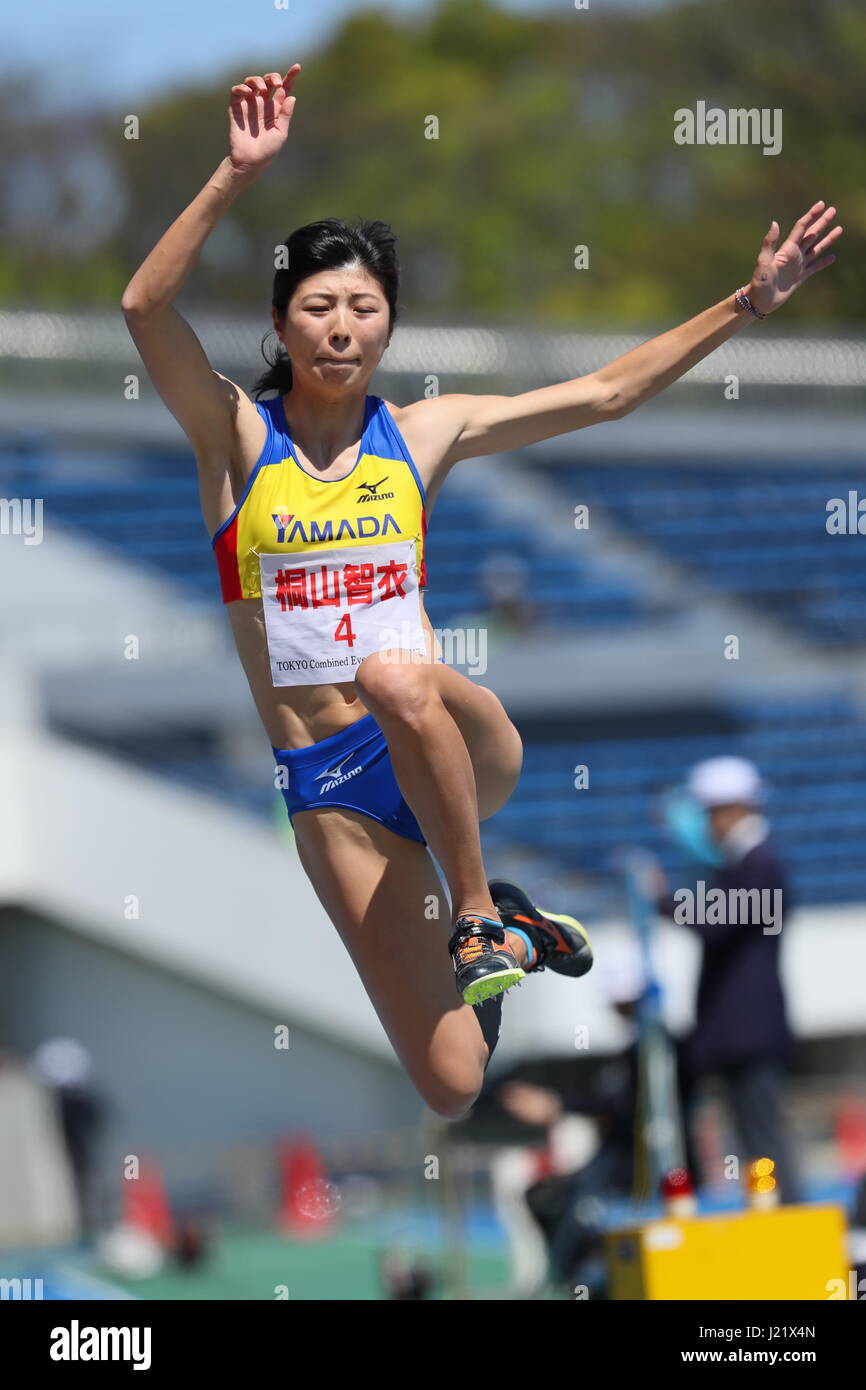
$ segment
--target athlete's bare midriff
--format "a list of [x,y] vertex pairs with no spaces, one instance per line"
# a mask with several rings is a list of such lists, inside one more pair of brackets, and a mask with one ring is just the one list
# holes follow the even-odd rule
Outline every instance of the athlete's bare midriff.
[[[273,747],[283,749],[305,747],[322,740],[363,718],[369,712],[359,698],[355,682],[277,687],[273,686],[265,632],[262,599],[248,598],[225,604],[237,649],[257,709]],[[423,591],[420,596],[422,620],[426,635],[428,657],[433,660],[440,654],[429,619],[423,608]]]

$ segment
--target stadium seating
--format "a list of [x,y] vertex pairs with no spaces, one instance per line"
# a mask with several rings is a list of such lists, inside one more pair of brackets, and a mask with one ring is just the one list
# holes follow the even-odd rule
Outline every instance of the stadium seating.
[[[134,453],[127,457],[111,456],[110,466],[95,464],[93,454],[47,455],[38,450],[14,451],[0,452],[0,464],[7,492],[44,498],[47,519],[81,530],[95,542],[113,549],[132,560],[184,580],[205,603],[220,604],[216,565],[201,517],[195,468],[189,455]],[[573,630],[634,627],[657,611],[632,583],[597,573],[592,565],[571,557],[552,557],[519,528],[492,520],[483,500],[440,496],[436,503],[436,528],[431,528],[426,555],[430,580],[427,608],[433,626],[445,626],[457,610],[479,610],[486,603],[479,577],[485,557],[504,550],[520,553],[528,563],[533,595],[548,619]],[[581,594],[581,604],[574,604],[574,592]]]
[[[705,757],[733,753],[753,759],[770,787],[767,808],[777,843],[791,875],[792,898],[801,904],[857,901],[866,897],[866,794],[866,724],[844,699],[795,699],[740,702],[718,712],[719,731],[658,738],[632,737],[575,739],[567,744],[527,741],[520,785],[508,804],[482,828],[488,846],[505,850],[510,843],[530,846],[580,872],[611,875],[620,846],[642,844],[658,852],[670,874],[681,876],[689,870],[685,857],[674,850],[659,823],[658,796],[663,789],[680,783],[691,764]],[[575,791],[573,768],[584,763],[589,769],[589,788]]]
[[708,467],[695,458],[693,465],[671,466],[642,465],[612,460],[603,467],[546,464],[547,475],[566,496],[599,508],[609,522],[659,550],[666,560],[685,567],[697,593],[729,595],[753,604],[814,642],[827,647],[866,642],[866,565],[863,536],[827,532],[829,500],[847,500],[850,491],[866,499],[866,464],[832,468],[825,462],[811,470],[767,466],[766,462],[739,462],[736,466]]
[[[866,900],[866,722],[846,699],[792,695],[784,700],[761,700],[704,711],[701,732],[647,736],[636,713],[614,732],[547,741],[542,727],[527,729],[523,775],[511,802],[481,827],[485,847],[506,859],[510,848],[535,856],[541,871],[577,873],[597,882],[601,894],[611,882],[618,846],[639,843],[655,848],[673,875],[687,869],[657,823],[658,791],[681,780],[690,763],[730,751],[754,758],[773,792],[768,809],[800,903]],[[653,546],[665,560],[685,567],[693,579],[687,594],[723,594],[762,608],[818,646],[866,641],[866,572],[862,538],[827,534],[827,499],[866,487],[866,470],[814,474],[756,464],[727,468],[621,464],[598,467],[545,467],[554,487],[603,511],[609,523]],[[8,446],[0,455],[5,493],[44,498],[46,520],[75,530],[133,562],[194,585],[204,605],[219,605],[216,568],[199,510],[197,482],[187,454],[133,449],[125,456]],[[634,629],[661,611],[634,584],[579,558],[551,561],[548,551],[514,525],[492,521],[481,494],[441,495],[427,549],[430,583],[427,606],[433,626],[446,628],[458,613],[483,610],[486,601],[479,577],[484,558],[501,550],[516,552],[527,562],[540,619],[579,632]],[[166,775],[218,795],[246,810],[273,816],[275,799],[268,785],[245,785],[211,753],[168,737],[164,745],[121,750]],[[572,769],[580,762],[590,768],[590,788],[574,790]]]
[[[770,790],[767,808],[777,844],[790,872],[792,900],[802,905],[866,900],[866,733],[866,724],[844,699],[795,699],[741,703],[716,711],[718,730],[680,736],[641,738],[639,716],[616,737],[586,737],[546,742],[527,736],[522,777],[508,804],[482,825],[482,845],[504,866],[512,849],[534,862],[536,874],[553,879],[565,872],[587,879],[595,895],[595,911],[608,907],[620,848],[638,844],[656,851],[674,881],[684,882],[691,866],[661,827],[658,809],[659,793],[680,783],[691,765],[703,758],[735,752],[756,762]],[[247,811],[273,816],[275,799],[266,783],[245,785],[213,758],[163,756],[153,750],[146,761],[149,767],[213,793]],[[589,769],[589,787],[575,790],[573,769],[580,763]]]

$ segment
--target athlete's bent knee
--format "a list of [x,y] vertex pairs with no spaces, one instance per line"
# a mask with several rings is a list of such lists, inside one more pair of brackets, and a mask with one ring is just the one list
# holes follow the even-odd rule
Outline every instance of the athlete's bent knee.
[[492,719],[496,725],[498,738],[505,754],[505,760],[514,770],[516,778],[522,769],[524,753],[523,741],[518,729],[511,719],[498,695],[488,687],[477,687],[485,692],[485,696],[489,698]]
[[429,1108],[445,1119],[458,1120],[467,1115],[478,1098],[481,1089],[480,1085],[468,1092],[452,1089],[443,1089],[436,1087],[426,1087],[422,1093],[424,1099]]
[[482,1064],[474,1065],[468,1057],[457,1065],[453,1057],[445,1069],[433,1067],[426,1071],[424,1076],[416,1081],[417,1088],[428,1106],[436,1113],[444,1118],[455,1120],[464,1117],[476,1102],[483,1086],[485,1072]]
[[364,696],[375,706],[375,712],[411,720],[420,713],[437,693],[429,665],[409,661],[401,651],[396,649],[372,654],[363,660],[354,678],[364,703]]

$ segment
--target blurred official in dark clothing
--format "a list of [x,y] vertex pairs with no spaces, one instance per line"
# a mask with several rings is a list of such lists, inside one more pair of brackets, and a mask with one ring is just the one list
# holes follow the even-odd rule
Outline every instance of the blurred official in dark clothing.
[[718,854],[708,882],[673,894],[659,893],[660,910],[698,933],[705,944],[697,992],[695,1027],[678,1048],[689,1168],[696,1174],[692,1118],[700,1079],[711,1075],[722,1079],[730,1101],[740,1144],[740,1177],[745,1177],[745,1166],[751,1159],[767,1155],[775,1161],[781,1201],[801,1201],[800,1185],[781,1113],[786,1068],[795,1042],[788,1023],[779,968],[781,929],[791,905],[784,872],[771,842],[769,824],[760,811],[764,794],[756,767],[745,759],[724,756],[700,763],[691,771],[686,791],[706,813],[708,834]]
[[92,1061],[86,1049],[73,1038],[52,1038],[41,1044],[34,1053],[32,1062],[35,1072],[53,1088],[77,1195],[82,1237],[88,1241],[96,1235],[99,1225],[96,1179],[97,1147],[106,1122],[108,1107],[104,1098],[92,1083]]
[[595,1297],[606,1297],[606,1281],[601,1254],[601,1233],[605,1228],[605,1199],[613,1197],[628,1198],[634,1184],[634,1147],[638,1078],[638,1047],[635,1012],[645,986],[639,961],[632,951],[623,950],[619,957],[612,951],[602,970],[609,1002],[628,1029],[629,1041],[589,1072],[583,1064],[576,1068],[574,1080],[555,1089],[518,1082],[503,1083],[497,1090],[498,1101],[508,1113],[530,1125],[554,1126],[563,1114],[572,1113],[594,1118],[599,1126],[600,1144],[592,1158],[577,1171],[544,1177],[526,1189],[525,1200],[547,1243],[552,1280],[586,1282]]

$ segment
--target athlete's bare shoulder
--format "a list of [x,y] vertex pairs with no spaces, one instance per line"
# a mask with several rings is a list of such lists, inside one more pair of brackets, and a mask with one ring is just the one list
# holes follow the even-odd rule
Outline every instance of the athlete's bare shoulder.
[[458,460],[452,451],[465,422],[468,397],[463,395],[444,395],[421,399],[400,408],[385,400],[396,426],[404,438],[426,488],[443,478],[452,464]]

